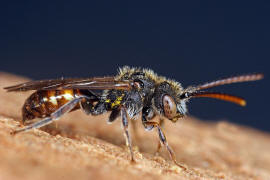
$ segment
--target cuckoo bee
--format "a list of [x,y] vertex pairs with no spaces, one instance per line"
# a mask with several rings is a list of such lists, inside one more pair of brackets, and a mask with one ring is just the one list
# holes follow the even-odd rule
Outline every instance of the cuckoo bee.
[[[99,115],[106,112],[110,112],[108,119],[110,123],[115,121],[120,115],[128,148],[133,162],[134,160],[131,140],[128,129],[129,119],[131,120],[137,117],[141,113],[141,122],[146,130],[156,129],[160,140],[160,144],[165,146],[171,158],[177,165],[181,166],[176,160],[175,155],[168,143],[162,127],[162,122],[166,119],[175,122],[185,116],[187,112],[186,104],[189,99],[197,97],[203,97],[214,98],[231,102],[243,106],[246,104],[245,100],[239,97],[217,92],[209,92],[204,90],[210,88],[217,86],[234,83],[259,80],[263,78],[263,74],[253,74],[237,76],[206,83],[200,85],[183,88],[180,83],[155,74],[151,69],[131,68],[127,66],[119,69],[119,73],[115,76],[86,78],[60,79],[32,81],[4,88],[9,92],[36,90],[25,102],[22,109],[22,124],[26,126],[14,131],[13,134],[26,131],[44,126],[57,120],[65,114],[78,109],[82,109],[86,114]],[[42,119],[29,125],[32,120],[37,118]],[[156,116],[160,118],[160,121],[152,121]]]

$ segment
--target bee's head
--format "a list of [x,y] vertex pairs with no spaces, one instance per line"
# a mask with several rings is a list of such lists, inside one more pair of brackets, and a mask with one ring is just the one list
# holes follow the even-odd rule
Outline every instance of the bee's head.
[[223,93],[217,92],[208,92],[203,90],[222,85],[234,83],[250,81],[254,81],[262,79],[264,75],[260,73],[252,74],[232,77],[214,81],[197,86],[191,86],[185,89],[182,88],[181,85],[176,82],[172,81],[165,81],[161,83],[156,87],[154,97],[154,103],[156,108],[160,114],[171,120],[175,123],[180,117],[184,116],[187,111],[186,106],[186,102],[191,98],[202,97],[213,98],[230,102],[237,104],[241,106],[245,106],[246,102],[243,98]]
[[165,81],[165,82],[160,83],[156,88],[155,91],[154,100],[154,104],[158,112],[165,117],[170,120],[174,122],[175,122],[179,119],[184,116],[187,111],[186,107],[186,103],[185,100],[181,100],[179,97],[178,91],[174,88],[173,89],[172,85]]

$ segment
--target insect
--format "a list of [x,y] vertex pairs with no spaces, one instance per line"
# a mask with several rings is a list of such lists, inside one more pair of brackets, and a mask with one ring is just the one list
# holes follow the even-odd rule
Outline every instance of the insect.
[[[36,90],[25,102],[22,109],[22,119],[21,123],[26,126],[14,131],[13,134],[30,130],[34,128],[39,128],[51,123],[71,111],[82,109],[86,114],[99,115],[106,112],[110,112],[107,122],[113,122],[120,116],[121,118],[127,145],[129,148],[131,159],[134,162],[131,140],[128,129],[129,120],[141,117],[141,121],[145,129],[149,131],[156,128],[159,137],[160,144],[165,146],[173,162],[178,166],[183,167],[176,160],[175,154],[169,145],[163,130],[162,125],[165,119],[175,122],[185,116],[187,112],[186,104],[190,98],[203,97],[214,98],[231,102],[243,106],[246,104],[245,100],[239,97],[217,92],[209,92],[204,90],[210,88],[217,86],[234,83],[259,80],[263,78],[263,74],[252,74],[232,77],[211,82],[200,85],[183,88],[180,83],[155,74],[151,69],[131,68],[126,66],[119,69],[119,73],[116,76],[106,77],[63,79],[32,81],[4,88],[9,92],[16,91],[23,91]],[[32,119],[40,118],[40,120],[27,126]],[[160,121],[154,121],[154,117],[158,117]]]

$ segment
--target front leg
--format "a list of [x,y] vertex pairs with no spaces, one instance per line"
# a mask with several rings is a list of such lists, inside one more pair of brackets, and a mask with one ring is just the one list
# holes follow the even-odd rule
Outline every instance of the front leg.
[[[161,148],[161,144],[162,146],[160,139],[158,142],[158,146],[156,151],[156,155],[159,155]],[[160,120],[159,124],[160,128],[162,128],[163,130],[164,126],[164,119],[160,117],[160,119],[158,120]]]
[[130,136],[128,130],[128,119],[126,109],[125,107],[121,107],[121,111],[122,123],[124,129],[124,133],[126,140],[126,144],[129,148],[131,157],[131,161],[133,162],[135,161],[134,158],[132,149],[132,145]]
[[[146,130],[149,131],[153,129],[154,127],[154,125],[147,125],[147,121],[148,121],[154,118],[155,115],[154,114],[153,108],[149,107],[151,106],[147,106],[142,109],[142,122]],[[161,143],[162,142],[158,141],[158,146],[156,152],[156,154],[159,154],[161,147]],[[164,119],[160,117],[160,121],[159,123],[160,127],[163,127],[164,125]]]
[[155,115],[154,114],[153,108],[152,108],[148,106],[144,107],[143,106],[142,113],[142,123],[144,126],[145,130],[149,131],[153,129],[155,127],[152,125],[148,125],[145,123],[149,120],[153,119]]
[[146,125],[153,126],[157,128],[158,133],[161,144],[164,145],[169,153],[171,160],[173,160],[174,163],[181,168],[185,170],[187,170],[187,168],[181,164],[177,162],[175,154],[171,147],[170,147],[168,143],[165,135],[161,128],[159,123],[157,122],[150,121],[146,122]]

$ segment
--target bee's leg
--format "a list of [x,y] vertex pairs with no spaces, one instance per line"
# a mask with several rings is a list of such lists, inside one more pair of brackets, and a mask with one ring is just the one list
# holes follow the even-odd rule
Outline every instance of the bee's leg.
[[27,131],[32,129],[39,128],[51,123],[56,120],[57,120],[62,116],[70,111],[84,98],[86,98],[83,96],[79,96],[70,101],[64,105],[62,106],[48,117],[45,118],[39,121],[27,126],[23,128],[18,129],[12,132],[12,134],[18,134],[16,133]]
[[[147,123],[146,122],[154,118],[155,116],[152,108],[148,106],[147,106],[143,108],[142,111],[142,122],[146,130],[149,131],[153,129],[154,127],[154,125],[147,125]],[[156,154],[159,154],[161,147],[161,143],[162,142],[158,141],[158,146],[156,152]],[[159,123],[162,128],[164,124],[164,119],[162,118],[160,118],[160,123]]]
[[169,145],[166,139],[166,137],[160,126],[158,122],[154,122],[148,121],[150,122],[146,122],[146,125],[152,125],[157,128],[159,136],[160,141],[162,145],[164,145],[169,153],[171,159],[176,165],[185,170],[187,170],[187,168],[183,165],[181,165],[181,164],[177,162],[175,154],[171,147]]
[[[156,152],[157,156],[159,154],[161,149],[161,144],[162,146],[160,139],[158,142],[158,146]],[[164,128],[164,119],[162,118],[160,118],[160,124],[159,122],[160,128]]]
[[139,139],[137,127],[136,121],[133,119],[131,119],[130,123],[131,121],[131,123],[133,138],[133,143],[134,141],[136,142],[132,144],[136,144],[137,145],[139,141]]
[[100,102],[100,100],[92,109],[91,107],[90,113],[93,115],[99,115],[107,111],[106,107],[104,102]]
[[92,100],[88,100],[86,99],[84,100],[79,103],[82,111],[87,115],[91,114],[91,110],[93,107],[93,101]]
[[154,117],[154,113],[152,108],[148,107],[143,107],[142,112],[142,123],[144,126],[145,130],[149,131],[153,129],[155,127],[152,125],[147,125],[146,123],[147,121],[152,119]]
[[119,117],[120,113],[120,109],[118,107],[117,109],[113,109],[111,113],[110,114],[109,118],[107,122],[110,123],[111,123],[117,119]]
[[133,150],[132,149],[131,139],[129,135],[128,128],[128,119],[126,110],[123,106],[121,109],[122,124],[124,129],[124,133],[126,140],[126,144],[128,147],[130,151],[131,159],[132,162],[134,162]]
[[99,102],[100,99],[99,98],[96,94],[89,90],[80,90],[81,93],[87,97],[88,98],[86,98],[81,101],[80,102],[80,106],[83,112],[88,115],[90,114],[94,114],[93,112],[95,109],[94,103]]

